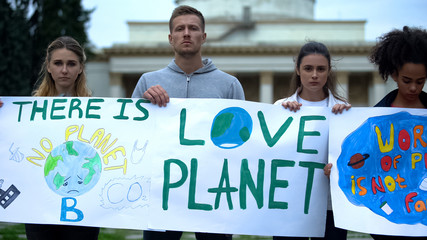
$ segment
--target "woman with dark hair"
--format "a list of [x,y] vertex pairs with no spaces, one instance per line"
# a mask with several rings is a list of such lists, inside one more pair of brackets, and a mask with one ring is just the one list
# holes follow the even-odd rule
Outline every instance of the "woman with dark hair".
[[330,53],[326,46],[322,43],[313,41],[307,43],[302,47],[296,60],[295,70],[291,80],[290,97],[278,100],[275,104],[283,103],[281,104],[292,111],[299,110],[299,107],[302,106],[302,101],[306,100],[311,102],[328,101],[327,107],[331,107],[334,113],[342,112],[344,109],[348,109],[350,105],[346,103],[345,99],[337,94],[336,89],[337,82],[334,74],[332,70]]
[[397,88],[384,97],[380,102],[375,105],[377,107],[393,107],[416,108],[427,108],[427,94],[422,91],[426,80],[427,58],[427,34],[426,30],[415,28],[410,28],[406,26],[401,30],[394,30],[380,37],[379,42],[375,45],[369,58],[371,62],[378,66],[379,73],[385,82],[390,76],[397,84]]
[[[406,26],[401,30],[394,30],[381,36],[372,51],[369,60],[373,63],[378,66],[379,73],[386,82],[390,76],[396,83],[398,88],[387,94],[375,107],[390,107],[413,108],[427,108],[427,94],[422,91],[427,77],[427,31],[419,28],[410,28]],[[371,236],[376,240],[380,240],[385,239],[389,240],[412,239],[427,239],[426,237],[390,236],[372,234]]]
[[[345,110],[348,110],[351,106],[345,99],[337,94],[336,89],[336,79],[333,73],[331,65],[331,57],[328,49],[324,44],[317,42],[308,42],[302,47],[296,60],[295,70],[291,82],[291,96],[277,101],[274,104],[279,104],[288,109],[296,112],[302,106],[310,106],[327,107],[332,108],[332,112],[336,114],[341,113]],[[347,231],[343,229],[336,228],[334,225],[331,200],[329,194],[325,238],[310,238],[313,239],[319,239],[342,240],[346,239]],[[308,239],[303,237],[273,237],[273,240]]]

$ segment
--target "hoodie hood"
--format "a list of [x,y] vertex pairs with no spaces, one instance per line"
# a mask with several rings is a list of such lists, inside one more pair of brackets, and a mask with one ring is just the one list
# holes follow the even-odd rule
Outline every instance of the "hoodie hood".
[[[217,68],[213,63],[211,59],[207,58],[208,59],[203,59],[202,62],[204,66],[198,69],[189,75],[195,74],[199,74],[206,73],[216,70]],[[176,63],[174,58],[168,65],[167,67],[171,70],[175,72],[180,73],[187,75]]]

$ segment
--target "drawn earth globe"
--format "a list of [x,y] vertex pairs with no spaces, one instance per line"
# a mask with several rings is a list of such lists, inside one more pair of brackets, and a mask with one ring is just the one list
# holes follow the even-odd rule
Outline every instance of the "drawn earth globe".
[[228,149],[235,148],[245,143],[250,137],[252,130],[253,123],[251,117],[246,110],[238,107],[231,107],[223,110],[218,113],[215,117],[213,121],[211,132],[211,139],[213,143],[217,146],[221,148]]
[[51,190],[62,196],[78,196],[84,194],[94,187],[100,178],[102,167],[102,163],[97,151],[93,148],[89,144],[77,141],[69,141],[54,148],[47,157],[44,169],[44,174],[47,184]]

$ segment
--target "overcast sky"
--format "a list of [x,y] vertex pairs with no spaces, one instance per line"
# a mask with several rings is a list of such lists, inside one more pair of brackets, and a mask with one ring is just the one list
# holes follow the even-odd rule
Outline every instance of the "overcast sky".
[[[374,41],[377,37],[394,28],[402,28],[404,25],[422,27],[427,29],[427,0],[358,0],[354,1],[344,0],[316,0],[314,16],[316,20],[366,20],[365,33],[365,39],[369,41]],[[111,47],[115,43],[126,43],[128,40],[128,30],[127,21],[157,21],[161,20],[168,21],[171,13],[176,6],[174,0],[82,0],[84,9],[96,8],[92,14],[88,30],[89,38],[94,45],[99,48]],[[165,41],[167,40],[167,36],[165,36]]]

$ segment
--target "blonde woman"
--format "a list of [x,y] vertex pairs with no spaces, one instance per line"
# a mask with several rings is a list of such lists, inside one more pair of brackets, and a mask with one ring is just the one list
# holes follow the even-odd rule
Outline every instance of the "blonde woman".
[[[53,41],[48,47],[46,53],[46,57],[40,72],[39,85],[37,89],[33,92],[33,96],[65,96],[86,97],[91,96],[91,92],[87,86],[84,66],[86,58],[84,51],[80,44],[75,39],[66,36],[62,36]],[[63,239],[98,240],[99,228],[95,227],[70,226],[62,225],[28,224],[25,224],[27,240],[52,239]],[[0,101],[0,108],[2,104]]]

